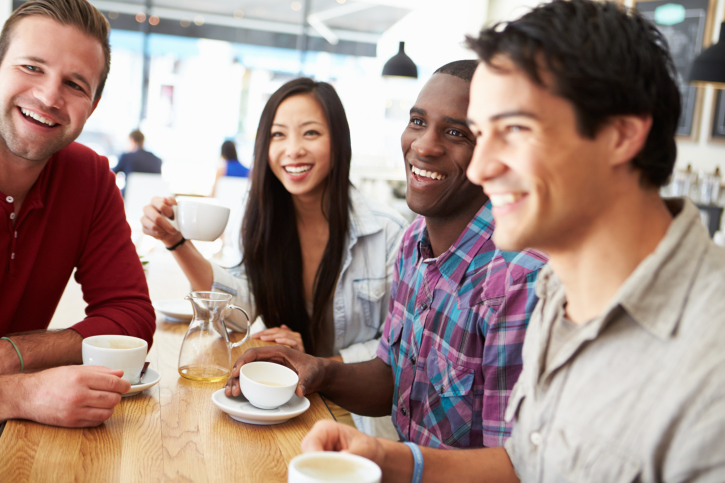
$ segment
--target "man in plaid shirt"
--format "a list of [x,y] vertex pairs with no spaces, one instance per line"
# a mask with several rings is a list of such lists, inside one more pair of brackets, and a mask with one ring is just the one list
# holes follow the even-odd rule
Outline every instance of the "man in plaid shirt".
[[297,395],[319,392],[353,413],[371,416],[391,415],[401,440],[439,448],[501,446],[511,430],[503,418],[509,395],[521,369],[521,348],[527,324],[537,300],[534,289],[537,274],[547,259],[536,251],[504,252],[497,249],[491,238],[494,226],[490,203],[485,194],[465,177],[476,143],[466,123],[470,81],[477,65],[475,60],[454,62],[438,69],[421,92],[410,114],[410,120],[401,140],[406,164],[408,206],[420,215],[404,235],[395,269],[390,308],[376,360],[354,364],[343,364],[307,355],[284,347],[249,349],[236,364],[226,389],[227,395],[239,395],[237,377],[241,365],[255,360],[271,360],[289,365],[301,375]]

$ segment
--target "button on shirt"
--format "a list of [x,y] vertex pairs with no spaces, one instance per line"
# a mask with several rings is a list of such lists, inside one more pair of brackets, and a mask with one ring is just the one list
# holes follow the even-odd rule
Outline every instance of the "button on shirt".
[[566,296],[563,285],[548,266],[540,274],[537,290],[541,300],[532,317],[523,348],[524,369],[514,389],[505,416],[514,422],[512,437],[504,444],[520,480],[528,482],[644,482],[725,481],[725,290],[725,251],[713,245],[701,223],[697,208],[689,201],[668,199],[668,207],[675,218],[660,244],[632,273],[600,317],[582,324],[564,338],[552,336],[564,324]]
[[521,370],[520,351],[529,318],[536,303],[535,283],[539,270],[547,262],[543,255],[535,251],[503,252],[497,249],[491,238],[495,226],[489,204],[485,204],[451,248],[437,258],[433,258],[424,217],[418,217],[404,235],[395,268],[389,312],[377,356],[391,366],[395,382],[392,416],[401,439],[423,445],[443,448],[501,446],[510,432],[510,426],[504,420],[504,413],[510,392]]

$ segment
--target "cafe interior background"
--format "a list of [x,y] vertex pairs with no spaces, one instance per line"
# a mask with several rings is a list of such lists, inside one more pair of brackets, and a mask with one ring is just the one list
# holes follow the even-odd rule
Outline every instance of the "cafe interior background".
[[[260,113],[268,97],[283,83],[302,74],[334,85],[344,103],[352,131],[353,156],[351,176],[357,187],[412,217],[404,202],[405,176],[399,139],[418,91],[436,68],[452,60],[475,57],[461,45],[464,34],[475,35],[484,24],[516,18],[541,1],[531,0],[146,0],[91,1],[111,22],[112,67],[102,100],[77,141],[107,156],[112,168],[127,147],[129,132],[139,127],[146,136],[146,148],[164,160],[160,182],[126,192],[127,214],[140,249],[140,209],[154,195],[173,193],[207,196],[212,194],[221,145],[224,140],[235,140],[241,163],[251,167],[253,146]],[[725,168],[725,97],[710,85],[693,91],[690,119],[683,135],[678,136],[677,176],[664,191],[670,194],[688,194],[703,206],[703,223],[720,220],[722,192],[702,195],[704,187],[718,185],[723,181],[714,177],[716,168]],[[673,27],[677,48],[695,55],[719,38],[720,25],[725,18],[725,0],[673,0],[676,5],[704,4],[695,30],[702,42],[691,42]],[[398,52],[400,43],[417,68],[417,78],[380,75],[386,62]],[[23,1],[0,0],[1,22]],[[670,2],[638,1],[641,6],[666,4]],[[239,200],[239,192],[230,193],[232,203]],[[126,183],[121,174],[118,179],[119,188]]]

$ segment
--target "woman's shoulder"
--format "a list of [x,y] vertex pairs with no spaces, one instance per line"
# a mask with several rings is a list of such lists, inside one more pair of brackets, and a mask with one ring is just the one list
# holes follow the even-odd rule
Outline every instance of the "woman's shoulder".
[[373,233],[381,229],[402,231],[409,225],[401,214],[389,206],[367,197],[355,188],[351,187],[350,191],[351,221],[351,227],[356,227],[361,233],[359,234]]

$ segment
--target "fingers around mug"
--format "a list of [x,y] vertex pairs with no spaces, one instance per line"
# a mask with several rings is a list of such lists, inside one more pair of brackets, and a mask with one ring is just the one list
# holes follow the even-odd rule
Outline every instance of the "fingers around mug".
[[[146,205],[143,209],[144,216],[142,218],[142,223],[148,226],[148,222],[144,221],[147,219],[155,226],[156,230],[172,234],[178,231],[175,226],[171,223],[170,219],[155,206],[153,205]],[[166,207],[170,210],[172,208]],[[172,211],[171,215],[173,215]]]
[[326,420],[315,422],[313,427],[302,440],[301,445],[302,453],[324,451],[329,451],[340,446],[340,434],[337,422]]
[[238,377],[231,376],[227,381],[225,388],[225,395],[228,397],[234,396],[238,396],[241,392],[238,381]]

